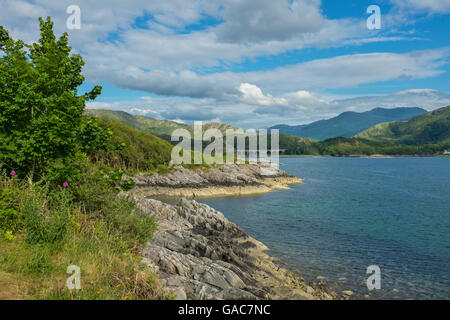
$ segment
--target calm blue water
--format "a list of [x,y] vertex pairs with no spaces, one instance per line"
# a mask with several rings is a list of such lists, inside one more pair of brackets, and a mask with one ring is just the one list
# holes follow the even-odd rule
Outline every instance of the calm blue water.
[[354,290],[358,299],[368,294],[366,268],[370,265],[378,265],[381,269],[381,289],[370,292],[370,297],[387,299],[398,298],[439,298],[450,299],[450,157],[444,158],[403,158],[381,159],[341,158],[282,158],[282,169],[305,180],[303,184],[294,186],[289,191],[277,191],[260,196],[206,199],[201,200],[225,214],[227,218],[240,226],[252,236],[266,244],[277,258],[291,268],[299,271],[306,280],[313,281],[319,276],[325,277],[328,285],[336,290]]

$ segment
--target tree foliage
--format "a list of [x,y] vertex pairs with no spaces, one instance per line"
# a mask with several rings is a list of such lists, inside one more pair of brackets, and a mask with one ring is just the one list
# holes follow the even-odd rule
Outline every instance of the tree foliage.
[[40,17],[40,38],[38,42],[28,46],[21,40],[16,41],[11,38],[7,30],[0,26],[0,50],[3,54],[0,59],[0,159],[3,164],[18,171],[22,176],[27,174],[31,176],[42,173],[46,165],[54,161],[72,158],[76,153],[78,136],[86,101],[95,99],[101,92],[101,87],[97,86],[90,92],[82,95],[78,95],[78,88],[85,80],[81,73],[84,62],[80,55],[71,53],[72,48],[68,44],[68,36],[65,32],[58,40],[55,36],[53,30],[53,23],[49,16],[45,21]]

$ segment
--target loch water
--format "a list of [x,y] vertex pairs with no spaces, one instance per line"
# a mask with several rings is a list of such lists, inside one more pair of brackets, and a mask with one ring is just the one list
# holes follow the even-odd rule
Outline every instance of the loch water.
[[[241,227],[252,236],[267,245],[280,264],[293,270],[299,270],[301,276],[312,283],[322,278],[331,289],[336,291],[353,290],[355,298],[392,299],[450,299],[450,157],[372,158],[343,158],[309,157],[305,158],[283,158],[281,168],[291,174],[305,179],[303,184],[292,186],[290,190],[282,190],[260,195],[241,197],[211,198],[198,200],[224,213],[227,218]],[[369,291],[366,284],[368,276],[367,267],[372,265],[380,266],[381,275],[381,289]]]

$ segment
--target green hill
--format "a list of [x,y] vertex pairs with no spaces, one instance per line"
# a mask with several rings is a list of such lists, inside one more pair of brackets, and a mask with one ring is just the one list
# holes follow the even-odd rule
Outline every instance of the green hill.
[[[136,129],[150,133],[159,137],[167,141],[171,142],[171,134],[176,129],[185,129],[189,131],[193,138],[193,126],[179,123],[168,120],[159,120],[144,116],[132,115],[123,111],[88,109],[84,111],[86,116],[112,120],[124,123]],[[218,129],[225,134],[226,129],[236,129],[232,125],[213,122],[203,124],[203,130],[214,129]]]
[[144,116],[135,116],[123,111],[102,110],[86,109],[84,115],[93,117],[107,119],[116,121],[121,122],[141,131],[149,132],[157,136],[161,137],[170,137],[170,136],[174,129],[183,128],[190,130],[190,126],[167,120],[159,120],[151,118]]
[[126,124],[114,120],[97,118],[99,126],[105,128],[110,128],[113,134],[108,142],[108,151],[96,151],[92,156],[97,163],[101,163],[116,168],[125,168],[137,170],[150,170],[156,168],[160,165],[166,165],[170,162],[172,145],[166,141],[149,133],[135,129]]
[[447,106],[420,116],[415,117],[409,120],[410,121],[384,123],[374,126],[366,130],[355,136],[356,137],[374,141],[409,145],[440,144],[450,143],[450,106]]
[[336,117],[326,120],[322,120],[306,125],[293,126],[285,125],[276,125],[270,129],[279,129],[281,133],[302,137],[306,137],[320,141],[330,138],[337,137],[351,137],[374,125],[385,122],[408,120],[415,116],[426,113],[426,111],[420,108],[399,108],[389,109],[377,108],[370,111],[360,113],[356,112],[345,112]]
[[[280,133],[279,143],[282,154],[295,155],[316,155],[320,154],[319,149],[320,143],[314,140],[307,138],[302,138],[290,135]],[[270,141],[269,144],[270,147]]]
[[[283,150],[282,154],[297,155],[320,155],[341,156],[382,154],[391,155],[433,155],[440,154],[450,147],[448,139],[448,107],[411,119],[412,120],[405,122],[382,123],[375,126],[354,137],[342,137],[332,138],[321,141],[280,133],[280,149]],[[193,135],[193,126],[178,123],[166,120],[158,120],[141,116],[134,116],[122,111],[96,110],[87,110],[86,114],[97,117],[111,119],[133,127],[141,131],[154,134],[170,143],[170,135],[174,129],[181,128],[187,129]],[[223,132],[233,126],[226,124],[208,123],[203,126],[204,130],[211,128],[217,128]],[[169,151],[164,150],[164,160],[170,157]],[[401,138],[395,135],[399,132],[409,133]],[[204,140],[203,144],[204,148],[209,143]],[[270,137],[268,137],[268,146],[270,149]],[[415,139],[418,139],[416,143],[409,143]],[[159,159],[163,164],[167,161]],[[416,131],[416,135],[410,133]]]

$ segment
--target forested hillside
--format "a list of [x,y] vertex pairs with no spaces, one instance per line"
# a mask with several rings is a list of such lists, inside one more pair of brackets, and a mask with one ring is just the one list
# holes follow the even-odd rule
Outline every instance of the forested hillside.
[[415,117],[408,121],[400,122],[383,123],[370,128],[357,135],[356,137],[381,142],[397,143],[409,145],[417,145],[443,143],[450,143],[450,105],[433,111],[423,115]]

